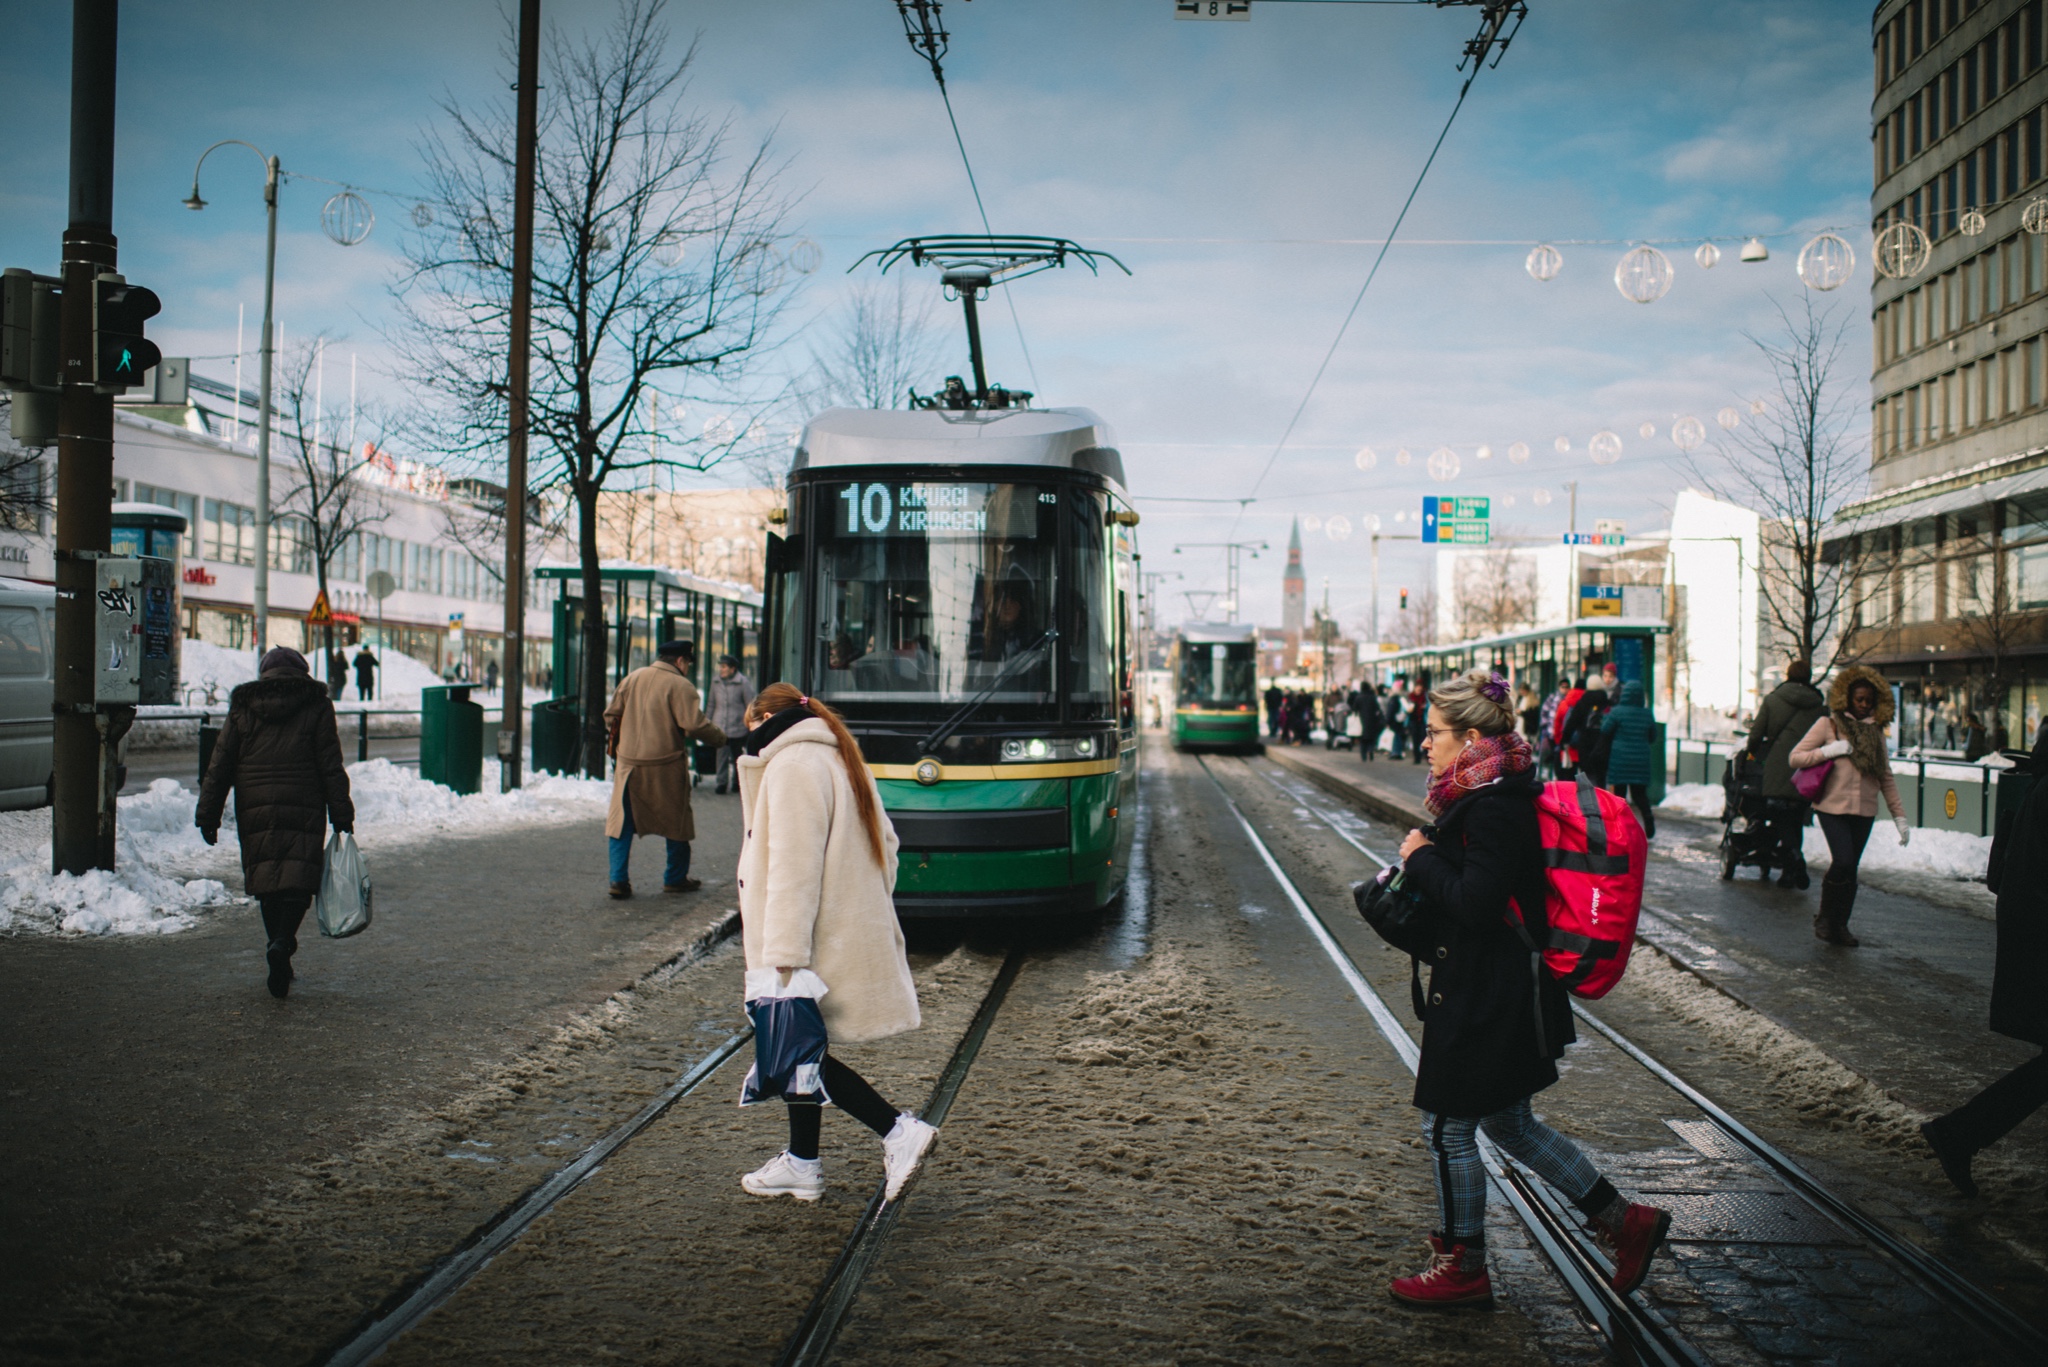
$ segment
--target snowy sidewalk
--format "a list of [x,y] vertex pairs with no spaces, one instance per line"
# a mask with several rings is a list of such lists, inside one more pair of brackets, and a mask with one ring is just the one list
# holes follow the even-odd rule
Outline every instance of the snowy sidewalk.
[[[50,873],[49,809],[0,814],[0,934],[163,935],[192,929],[207,911],[244,900],[228,886],[241,878],[231,799],[217,846],[207,847],[193,823],[197,794],[168,778],[155,780],[146,791],[120,798],[116,869],[76,875]],[[374,872],[379,854],[449,837],[461,838],[588,819],[607,810],[611,782],[549,775],[532,776],[525,787],[501,795],[497,760],[485,760],[481,793],[465,796],[420,778],[416,770],[375,759],[347,766],[357,815],[356,836]]]

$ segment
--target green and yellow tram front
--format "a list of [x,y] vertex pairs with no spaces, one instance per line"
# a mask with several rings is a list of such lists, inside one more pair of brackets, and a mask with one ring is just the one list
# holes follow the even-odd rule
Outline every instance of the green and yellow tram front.
[[1208,633],[1185,630],[1176,636],[1173,663],[1177,691],[1172,740],[1177,748],[1224,748],[1243,751],[1259,747],[1256,644],[1249,629]]
[[1130,692],[1131,550],[1115,489],[1099,475],[1065,468],[840,468],[797,473],[791,481],[790,542],[775,551],[782,569],[771,631],[792,644],[783,671],[842,712],[872,765],[900,843],[896,904],[903,916],[1025,915],[1090,910],[1108,903],[1123,886],[1135,818],[1137,751]]

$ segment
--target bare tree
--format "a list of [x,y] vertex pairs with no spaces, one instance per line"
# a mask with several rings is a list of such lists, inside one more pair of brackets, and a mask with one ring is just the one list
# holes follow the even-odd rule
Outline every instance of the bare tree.
[[44,449],[20,446],[5,432],[11,421],[11,396],[0,390],[0,528],[26,532],[40,531],[44,517],[54,512],[53,482]]
[[1800,311],[1777,305],[1783,333],[1773,339],[1746,333],[1767,364],[1775,391],[1735,427],[1716,467],[1690,462],[1695,479],[1717,496],[1759,512],[1769,529],[1761,539],[1760,596],[1766,618],[1800,656],[1811,660],[1818,676],[1847,645],[1857,569],[1854,558],[1828,546],[1829,527],[1840,508],[1865,486],[1869,457],[1860,440],[1864,399],[1861,384],[1845,367],[1846,325],[1802,292]]
[[[329,598],[331,568],[349,540],[386,519],[389,509],[377,487],[361,477],[388,434],[380,412],[326,404],[319,373],[326,339],[316,338],[289,349],[278,367],[276,391],[279,419],[275,452],[292,470],[274,505],[279,517],[272,530],[281,547],[290,547],[289,565],[305,565],[316,577],[320,594]],[[323,654],[334,648],[332,623],[324,631]]]
[[1411,605],[1395,614],[1387,637],[1405,650],[1437,643],[1439,637],[1438,626],[1438,596],[1434,585],[1428,585],[1411,595]]
[[[563,491],[573,509],[584,613],[580,680],[556,684],[583,697],[584,770],[602,777],[608,644],[599,565],[598,497],[615,473],[660,468],[702,470],[767,435],[753,420],[712,419],[699,435],[658,431],[654,419],[691,387],[730,386],[767,342],[788,287],[780,251],[787,209],[766,142],[735,156],[730,125],[687,110],[694,47],[673,61],[665,54],[663,0],[625,0],[610,27],[596,37],[549,33],[540,98],[533,284],[532,491]],[[437,216],[408,246],[409,270],[399,286],[402,328],[395,340],[403,363],[441,403],[435,411],[442,449],[493,470],[501,468],[511,293],[515,128],[509,99],[473,106],[445,104],[446,127],[427,136],[423,151]]]
[[910,279],[902,275],[857,286],[850,295],[826,352],[812,351],[818,406],[845,406],[874,409],[906,408],[913,385],[929,383],[940,353],[931,320],[936,292],[922,289],[913,303]]
[[1540,592],[1535,561],[1507,545],[1491,545],[1482,552],[1460,558],[1456,565],[1454,610],[1461,635],[1469,638],[1502,633],[1534,624]]

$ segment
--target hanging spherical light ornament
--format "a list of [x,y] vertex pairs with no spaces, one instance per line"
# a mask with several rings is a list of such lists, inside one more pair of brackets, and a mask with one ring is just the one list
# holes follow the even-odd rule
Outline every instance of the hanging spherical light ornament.
[[1888,226],[1876,237],[1874,245],[1874,265],[1879,274],[1891,279],[1901,279],[1918,275],[1926,266],[1931,252],[1931,243],[1926,233],[1915,224],[1900,222]]
[[1767,412],[1770,405],[1767,399],[1759,398],[1752,401],[1749,406],[1749,410],[1752,415],[1760,416]]
[[1395,462],[1398,466],[1408,466],[1412,461],[1412,454],[1405,448],[1401,448],[1396,451]]
[[1511,493],[1502,496],[1501,502],[1504,507],[1513,508],[1516,504],[1516,495]]
[[1475,453],[1477,459],[1482,460],[1489,460],[1493,454],[1492,449],[1489,445],[1482,444],[1477,449]]
[[1717,424],[1725,430],[1732,430],[1741,424],[1741,415],[1739,410],[1733,406],[1725,406],[1717,412],[1716,418]]
[[1560,273],[1563,263],[1561,253],[1554,247],[1548,244],[1540,244],[1530,251],[1525,261],[1525,269],[1530,276],[1540,282],[1548,282]]
[[2022,227],[2031,234],[2038,235],[2048,232],[2048,196],[2038,196],[2027,204],[2022,215]]
[[1303,516],[1302,523],[1303,529],[1312,535],[1322,529],[1322,520],[1320,516],[1311,513]]
[[1347,539],[1352,529],[1352,524],[1346,516],[1338,514],[1330,517],[1324,524],[1325,533],[1332,541],[1341,541]]
[[357,245],[369,236],[374,225],[374,213],[368,202],[352,191],[343,190],[330,197],[321,210],[321,224],[324,232],[339,245],[348,246]]
[[1980,235],[1986,230],[1987,222],[1985,215],[1976,209],[1971,209],[1964,212],[1960,217],[1957,224],[1959,231],[1965,235],[1973,237]]
[[785,259],[791,268],[799,274],[807,275],[815,272],[822,263],[822,250],[816,242],[807,238],[801,238],[791,245],[785,255]]
[[1516,441],[1509,446],[1507,454],[1510,463],[1518,465],[1526,464],[1530,457],[1530,448],[1526,442]]
[[737,434],[735,426],[730,419],[722,415],[718,415],[706,420],[701,429],[703,438],[715,444],[729,444],[734,440]]
[[435,215],[431,206],[423,202],[414,206],[411,212],[411,218],[416,227],[427,228],[435,222]]
[[1655,424],[1650,422],[1645,422],[1639,426],[1639,436],[1646,439],[1652,438],[1656,433],[1657,429]]
[[682,234],[672,231],[664,231],[657,236],[654,245],[654,254],[658,263],[666,267],[673,268],[682,264],[686,254],[686,240]]
[[1553,500],[1549,489],[1539,488],[1531,496],[1533,504],[1540,507],[1547,506]]
[[1383,525],[1381,519],[1377,513],[1366,513],[1361,520],[1361,526],[1369,533],[1377,533]]
[[1632,249],[1623,256],[1616,266],[1614,277],[1616,287],[1623,296],[1639,304],[1648,304],[1662,297],[1670,289],[1673,278],[1673,269],[1668,258],[1657,248],[1644,244]]
[[1672,427],[1671,439],[1680,449],[1688,452],[1702,445],[1706,436],[1704,424],[1696,417],[1688,415],[1677,420]]
[[1797,261],[1797,273],[1804,284],[1817,291],[1831,291],[1848,282],[1854,273],[1855,257],[1852,246],[1839,235],[1830,232],[1817,235],[1803,247]]
[[1746,263],[1760,263],[1769,259],[1769,250],[1759,237],[1753,237],[1744,244],[1739,254],[1740,261]]
[[1720,250],[1714,243],[1701,243],[1693,255],[1698,266],[1702,269],[1712,269],[1718,262],[1721,256]]
[[1569,438],[1561,435],[1554,440],[1553,444],[1554,450],[1560,454],[1570,453],[1571,447],[1571,442]]
[[1456,478],[1461,469],[1461,460],[1457,452],[1446,446],[1440,446],[1428,457],[1427,468],[1432,477],[1441,482]]
[[683,424],[689,413],[688,405],[678,400],[671,407],[671,418],[679,427]]
[[1407,514],[1405,510],[1400,510],[1396,512],[1394,521],[1398,524],[1403,523],[1407,520]]
[[1590,439],[1588,448],[1590,457],[1595,464],[1610,465],[1619,460],[1622,453],[1622,442],[1618,434],[1608,430],[1599,431]]
[[1355,454],[1354,461],[1357,468],[1361,470],[1370,470],[1376,467],[1378,457],[1376,451],[1371,446],[1362,446]]

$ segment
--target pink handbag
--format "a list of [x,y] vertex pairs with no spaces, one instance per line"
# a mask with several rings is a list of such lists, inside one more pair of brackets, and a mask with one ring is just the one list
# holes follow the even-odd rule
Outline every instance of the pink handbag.
[[1836,760],[1830,759],[1820,764],[1793,771],[1792,778],[1793,785],[1802,797],[1809,801],[1816,801],[1823,791],[1828,777]]

